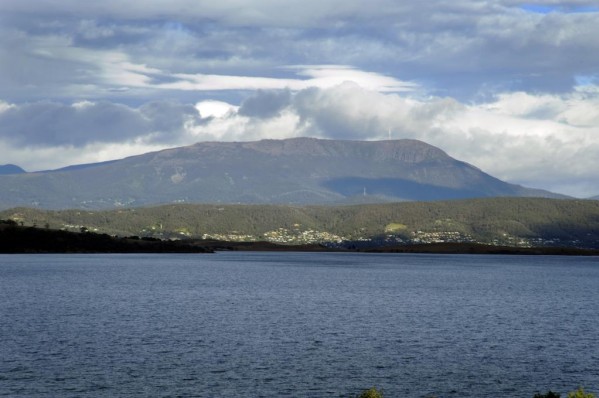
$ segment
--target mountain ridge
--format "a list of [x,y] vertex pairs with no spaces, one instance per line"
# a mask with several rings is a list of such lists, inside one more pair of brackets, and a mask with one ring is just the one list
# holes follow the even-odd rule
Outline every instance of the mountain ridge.
[[414,200],[437,200],[500,196],[511,196],[564,198],[564,196],[507,183],[496,178],[467,163],[454,159],[442,150],[424,142],[415,140],[360,141],[326,140],[314,138],[293,138],[282,140],[267,140],[243,142],[202,142],[187,146],[167,149],[96,164],[76,165],[48,172],[27,173],[20,175],[0,176],[0,182],[5,189],[0,194],[0,208],[30,206],[51,209],[77,208],[104,209],[127,206],[139,206],[173,203],[324,204],[375,203]]
[[0,165],[0,175],[6,175],[19,174],[26,173],[26,171],[20,167],[16,165],[12,164],[3,164],[5,165]]

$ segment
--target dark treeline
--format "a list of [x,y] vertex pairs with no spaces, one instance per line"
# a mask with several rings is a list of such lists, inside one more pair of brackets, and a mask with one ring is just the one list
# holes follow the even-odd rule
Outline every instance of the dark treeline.
[[0,253],[171,253],[176,252],[203,253],[212,251],[202,246],[178,241],[161,241],[156,239],[135,237],[117,238],[104,234],[99,234],[86,232],[80,233],[32,227],[21,227],[10,221],[0,220]]

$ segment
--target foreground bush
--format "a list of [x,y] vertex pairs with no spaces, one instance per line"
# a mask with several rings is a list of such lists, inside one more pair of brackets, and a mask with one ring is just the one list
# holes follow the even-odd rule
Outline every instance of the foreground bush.
[[383,398],[383,392],[376,389],[376,387],[372,387],[371,389],[365,390],[359,395],[358,394],[357,398]]
[[550,390],[545,394],[543,394],[539,393],[535,394],[533,398],[559,398],[562,396],[558,393],[556,393]]
[[582,387],[579,387],[578,390],[568,393],[567,398],[595,398],[595,395],[591,393],[586,393]]
[[[377,390],[376,386],[366,390],[365,390],[355,398],[383,398],[383,394],[382,390]],[[592,393],[586,393],[582,387],[580,387],[575,391],[569,392],[566,398],[596,398],[596,395]],[[546,394],[536,393],[533,398],[560,398],[561,394],[549,390]]]

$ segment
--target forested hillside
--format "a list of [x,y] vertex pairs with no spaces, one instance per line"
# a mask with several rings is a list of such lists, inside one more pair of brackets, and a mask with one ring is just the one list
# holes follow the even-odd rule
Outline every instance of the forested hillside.
[[267,240],[283,243],[301,243],[375,240],[406,243],[456,241],[519,245],[565,245],[585,247],[599,247],[599,201],[587,200],[565,200],[530,198],[492,198],[438,202],[411,202],[369,205],[331,206],[219,205],[173,205],[105,211],[83,211],[79,210],[47,211],[25,208],[19,208],[0,212],[0,219],[11,219],[24,225],[72,230],[85,230],[122,236],[134,235],[165,238],[211,238],[227,240]]

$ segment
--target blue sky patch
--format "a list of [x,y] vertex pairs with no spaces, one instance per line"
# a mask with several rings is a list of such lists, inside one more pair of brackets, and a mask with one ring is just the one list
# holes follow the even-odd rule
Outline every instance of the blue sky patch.
[[590,13],[599,12],[599,7],[593,6],[567,6],[562,5],[558,6],[535,4],[523,4],[520,8],[526,11],[534,13],[543,14],[548,14],[552,12],[569,13]]
[[522,9],[529,12],[543,14],[547,14],[553,11],[557,11],[557,7],[553,7],[549,6],[534,4],[526,4],[519,7]]

